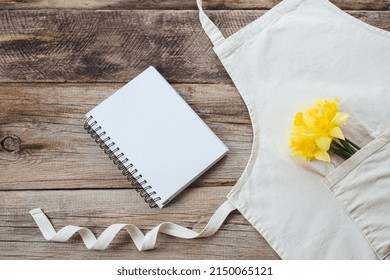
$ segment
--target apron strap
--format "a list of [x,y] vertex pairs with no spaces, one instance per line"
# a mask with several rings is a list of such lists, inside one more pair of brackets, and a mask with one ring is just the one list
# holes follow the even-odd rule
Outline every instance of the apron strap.
[[222,43],[225,38],[217,27],[204,12],[202,8],[202,0],[197,0],[197,4],[199,11],[199,18],[202,26],[206,34],[207,34],[214,46],[216,46],[221,43]]
[[213,215],[203,230],[199,233],[182,226],[167,222],[162,223],[151,230],[145,235],[141,232],[139,228],[131,224],[114,224],[110,226],[97,238],[95,236],[88,228],[69,225],[64,227],[57,232],[55,230],[47,217],[39,207],[30,211],[31,215],[35,221],[45,239],[49,241],[65,242],[77,232],[79,233],[85,245],[88,249],[99,250],[105,250],[121,229],[125,229],[128,233],[139,251],[154,249],[156,242],[158,233],[160,232],[172,236],[187,239],[206,237],[213,235],[220,227],[231,212],[236,209],[228,200],[221,205]]

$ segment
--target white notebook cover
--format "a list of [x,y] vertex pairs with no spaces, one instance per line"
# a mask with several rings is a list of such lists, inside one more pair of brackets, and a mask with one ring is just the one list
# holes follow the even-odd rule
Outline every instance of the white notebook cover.
[[85,115],[88,117],[92,116],[102,128],[115,144],[110,149],[121,148],[116,154],[125,153],[121,159],[127,158],[143,177],[139,181],[148,180],[143,186],[151,186],[148,192],[157,192],[151,198],[162,198],[156,202],[159,207],[163,207],[185,188],[227,153],[228,149],[173,88],[159,73],[155,68],[151,66],[92,110]]

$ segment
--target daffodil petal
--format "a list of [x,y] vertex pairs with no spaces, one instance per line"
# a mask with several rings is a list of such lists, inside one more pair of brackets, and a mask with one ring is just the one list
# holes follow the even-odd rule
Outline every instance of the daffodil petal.
[[304,123],[303,116],[302,112],[300,112],[296,114],[294,121],[294,126],[302,126],[306,125]]
[[301,131],[301,135],[304,137],[315,137],[317,134],[314,128],[309,128]]
[[349,114],[348,114],[344,112],[337,112],[330,122],[330,126],[335,127],[339,127],[345,124],[348,118],[349,118]]
[[317,152],[316,150],[315,157],[318,161],[319,160],[326,162],[330,162],[330,157],[328,153],[326,151],[322,150],[318,150]]
[[306,112],[302,115],[304,123],[306,127],[313,127],[315,124],[315,119],[310,113]]
[[332,138],[325,136],[321,137],[320,137],[315,141],[318,148],[322,150],[326,150],[325,151],[329,150],[331,142],[332,142]]
[[345,139],[342,131],[339,127],[335,127],[331,129],[330,128],[329,134],[330,136],[344,140]]

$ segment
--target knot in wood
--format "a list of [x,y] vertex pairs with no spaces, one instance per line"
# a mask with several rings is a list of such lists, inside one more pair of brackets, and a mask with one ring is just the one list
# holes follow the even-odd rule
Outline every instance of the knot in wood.
[[17,152],[20,150],[21,146],[21,142],[20,138],[14,135],[11,135],[7,136],[0,138],[0,150],[1,150],[8,152]]

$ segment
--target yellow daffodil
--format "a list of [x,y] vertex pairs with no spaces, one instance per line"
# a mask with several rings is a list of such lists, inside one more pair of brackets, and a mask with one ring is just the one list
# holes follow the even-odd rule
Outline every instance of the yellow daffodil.
[[[296,114],[293,126],[291,132],[291,136],[289,145],[292,150],[292,155],[296,157],[303,157],[310,161],[315,159],[330,162],[329,150],[336,152],[345,153],[344,148],[346,149],[348,154],[342,154],[346,157],[348,157],[359,149],[357,146],[348,140],[346,140],[340,127],[345,124],[349,116],[347,113],[338,111],[338,106],[340,101],[340,97],[334,100],[327,100],[317,99],[316,104],[311,106],[303,112],[300,112]],[[332,141],[335,139],[339,139],[342,145],[335,143],[336,147],[331,147]],[[343,145],[347,145],[349,149]]]

